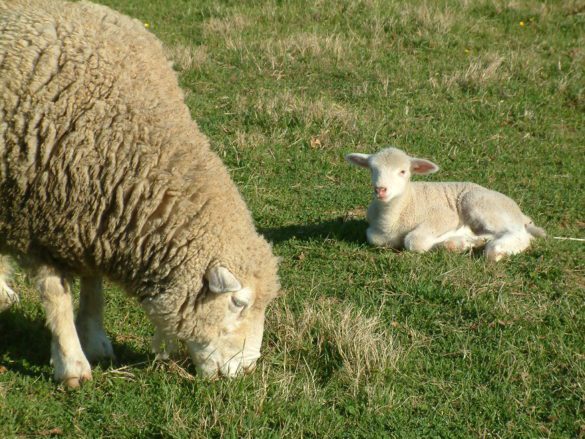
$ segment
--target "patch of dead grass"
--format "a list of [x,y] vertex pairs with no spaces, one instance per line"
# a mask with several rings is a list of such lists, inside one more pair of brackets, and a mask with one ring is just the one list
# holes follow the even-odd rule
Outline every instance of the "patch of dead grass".
[[510,79],[510,73],[502,67],[505,59],[501,56],[497,54],[486,54],[486,55],[472,59],[467,68],[443,75],[441,79],[433,78],[430,79],[431,85],[435,88],[443,87],[450,89],[456,86],[462,89],[480,89],[490,84],[500,82],[504,82]]
[[301,370],[306,377],[303,381],[307,394],[315,393],[318,379],[317,375],[329,370],[333,376],[350,385],[354,390],[374,380],[376,376],[396,367],[401,352],[391,334],[376,315],[367,315],[363,310],[348,303],[342,303],[334,299],[324,298],[311,303],[299,313],[295,313],[287,306],[272,309],[268,316],[267,326],[275,329],[274,342],[270,356],[277,356],[283,359],[282,385],[292,385],[293,376]]
[[204,35],[207,37],[215,35],[226,35],[240,32],[250,25],[250,22],[248,18],[242,15],[238,14],[223,18],[218,18],[212,17],[205,21],[202,26]]
[[267,57],[276,63],[275,59],[295,59],[301,57],[311,56],[317,58],[330,57],[337,61],[343,59],[351,45],[351,41],[337,34],[327,35],[319,35],[315,33],[311,33],[301,32],[282,39],[274,39],[266,41],[262,46]]
[[[552,8],[557,6],[547,2],[537,2],[530,0],[461,0],[461,4],[464,9],[479,7],[492,7],[499,15],[507,10],[522,12],[532,15],[536,15],[543,18],[549,14]],[[566,1],[562,7],[564,8],[570,4],[570,1]],[[573,0],[573,3],[577,3],[581,0]]]
[[430,31],[436,34],[445,34],[449,32],[454,24],[458,19],[457,12],[446,7],[442,7],[435,2],[422,2],[424,3],[414,4],[405,3],[404,7],[399,11],[401,25],[408,26],[415,24],[420,34]]
[[243,149],[254,148],[261,144],[267,143],[267,137],[262,133],[258,131],[244,131],[238,129],[235,133],[233,143],[236,149],[241,150]]
[[192,46],[180,44],[177,45],[165,47],[165,51],[168,58],[172,61],[174,66],[180,71],[195,70],[201,69],[209,59],[209,57],[206,46]]
[[251,108],[274,124],[283,123],[287,125],[293,124],[303,126],[309,135],[306,140],[313,149],[325,149],[336,146],[338,136],[334,133],[345,132],[356,133],[358,125],[358,117],[355,112],[343,105],[324,97],[313,99],[287,90],[273,94],[263,93],[254,98],[240,97],[237,106],[239,112],[247,111]]

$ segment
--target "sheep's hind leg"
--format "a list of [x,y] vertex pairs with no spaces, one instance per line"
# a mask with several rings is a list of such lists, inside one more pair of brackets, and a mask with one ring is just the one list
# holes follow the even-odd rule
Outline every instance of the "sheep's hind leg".
[[115,358],[112,345],[103,328],[103,320],[104,300],[102,282],[101,276],[93,277],[82,277],[80,283],[80,297],[79,308],[76,321],[76,325],[80,341],[84,352],[87,358],[92,362],[104,359],[114,360]]
[[519,230],[517,231],[507,231],[499,235],[487,244],[485,250],[486,259],[496,262],[507,256],[523,252],[530,244],[531,236],[525,230]]
[[47,324],[52,333],[51,358],[55,369],[54,374],[55,379],[72,388],[78,387],[81,382],[92,379],[91,368],[82,350],[74,322],[72,297],[70,283],[60,272],[49,266],[38,266],[35,271],[35,279],[46,312]]
[[461,208],[464,221],[475,233],[489,236],[489,241],[485,247],[485,254],[488,260],[498,261],[507,256],[519,253],[529,247],[532,236],[525,229],[525,216],[515,202],[510,198],[498,192],[485,189],[477,189],[466,194],[461,201]]

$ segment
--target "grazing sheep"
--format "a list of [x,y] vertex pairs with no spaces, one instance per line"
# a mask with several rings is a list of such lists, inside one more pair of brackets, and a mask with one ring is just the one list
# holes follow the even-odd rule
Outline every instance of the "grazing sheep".
[[496,261],[507,255],[519,253],[528,247],[532,238],[538,236],[545,236],[544,230],[535,226],[511,198],[473,183],[450,182],[446,183],[410,182],[411,174],[425,175],[438,171],[438,166],[428,160],[413,158],[396,148],[387,148],[373,155],[354,153],[346,155],[346,159],[352,164],[370,169],[374,193],[374,198],[367,211],[368,228],[367,233],[368,242],[374,245],[421,252],[425,252],[436,246],[443,246],[450,250],[460,251],[483,245],[487,242],[485,253],[488,259]]
[[[183,340],[196,366],[204,375],[233,375],[252,368],[260,354],[265,308],[278,291],[277,262],[268,243],[256,231],[250,213],[221,160],[210,150],[208,141],[191,118],[175,75],[157,39],[139,22],[99,5],[48,0],[0,0],[0,253],[11,255],[31,273],[41,296],[52,337],[52,357],[56,379],[74,388],[92,376],[88,360],[113,356],[112,346],[103,328],[102,277],[107,277],[137,298],[157,329],[156,347],[174,346],[173,339]],[[81,277],[79,313],[74,324],[70,279]],[[15,296],[5,282],[0,282],[0,303],[13,302]]]

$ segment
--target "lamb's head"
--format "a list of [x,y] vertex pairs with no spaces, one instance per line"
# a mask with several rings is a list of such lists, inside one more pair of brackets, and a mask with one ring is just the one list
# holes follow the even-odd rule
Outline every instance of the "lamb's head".
[[394,198],[402,194],[405,190],[412,174],[424,175],[436,172],[439,169],[437,165],[427,160],[411,157],[399,149],[390,147],[382,150],[375,154],[369,154],[353,153],[346,155],[346,160],[354,165],[369,169],[371,173],[371,181],[376,199],[382,202],[389,202]]
[[260,349],[263,336],[265,311],[267,304],[277,294],[279,287],[275,263],[273,270],[270,261],[267,266],[259,267],[256,273],[238,277],[225,267],[218,264],[209,268],[205,276],[206,285],[197,302],[196,323],[192,337],[185,341],[188,351],[198,371],[207,377],[224,376],[230,377],[253,370],[260,355]]

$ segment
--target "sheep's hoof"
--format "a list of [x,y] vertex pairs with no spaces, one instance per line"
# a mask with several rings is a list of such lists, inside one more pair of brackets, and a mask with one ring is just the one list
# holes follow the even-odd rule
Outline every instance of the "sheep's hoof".
[[504,258],[505,254],[501,252],[491,251],[487,251],[486,253],[486,257],[489,261],[496,262],[497,262]]
[[85,374],[81,377],[72,377],[66,378],[63,382],[63,383],[66,388],[71,390],[79,388],[82,383],[88,381],[92,381],[92,376],[90,372],[89,374]]
[[69,378],[64,381],[64,386],[69,389],[75,389],[80,387],[80,382],[79,378],[75,377],[71,377],[73,378]]
[[445,249],[450,252],[461,252],[465,249],[464,245],[460,241],[450,240],[449,241],[445,241],[444,246]]

